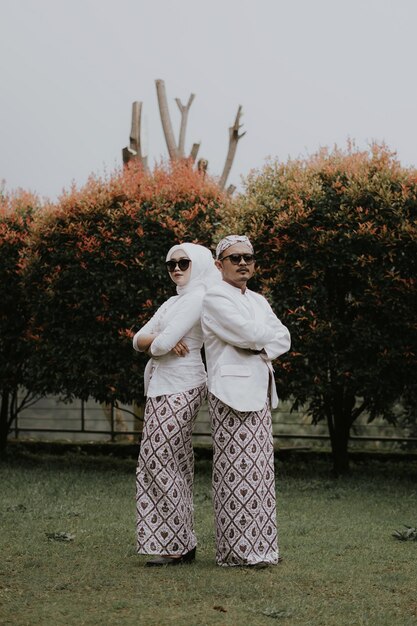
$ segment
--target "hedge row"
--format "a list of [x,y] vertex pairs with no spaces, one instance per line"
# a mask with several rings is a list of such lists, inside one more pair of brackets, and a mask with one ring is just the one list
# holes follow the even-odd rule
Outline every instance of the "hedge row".
[[[173,290],[164,267],[164,255],[170,246],[183,239],[213,247],[222,234],[245,231],[254,242],[259,266],[255,283],[270,299],[280,318],[290,327],[294,349],[279,362],[276,373],[280,394],[294,399],[294,405],[307,404],[315,421],[326,419],[335,445],[344,455],[350,427],[362,411],[394,421],[399,400],[410,420],[415,419],[417,370],[416,347],[417,172],[404,166],[383,146],[372,146],[371,150],[323,151],[309,159],[272,162],[248,177],[244,193],[231,202],[211,180],[194,171],[187,163],[158,168],[150,175],[132,166],[105,179],[92,178],[84,188],[65,194],[57,204],[37,210],[34,198],[3,198],[0,215],[1,329],[8,340],[0,344],[2,358],[1,389],[23,383],[36,393],[85,398],[92,397],[101,402],[142,400],[143,358],[132,353],[131,338],[135,330]],[[24,349],[13,354],[13,341]]]
[[417,345],[417,171],[403,167],[387,148],[375,145],[368,151],[322,151],[309,159],[269,164],[260,172],[254,173],[248,178],[246,192],[235,207],[230,223],[250,233],[254,241],[259,266],[258,279],[260,286],[291,331],[293,339],[293,350],[281,359],[277,375],[282,396],[294,398],[294,406],[307,405],[314,421],[327,420],[334,448],[339,447],[338,457],[345,455],[350,427],[363,411],[372,419],[379,415],[392,422],[397,420],[400,400],[404,414],[412,421],[416,419]]
[[143,357],[133,353],[131,339],[135,331],[164,299],[175,292],[164,265],[166,253],[171,246],[185,238],[211,247],[213,224],[219,221],[226,199],[215,184],[185,164],[175,164],[167,168],[158,168],[150,175],[132,166],[106,180],[92,178],[85,187],[63,196],[59,204],[40,214],[34,223],[21,265],[24,288],[32,305],[28,339],[31,345],[28,376],[31,388],[39,393],[60,394],[69,399],[75,397],[86,399],[90,396],[101,402],[142,400],[143,394]]

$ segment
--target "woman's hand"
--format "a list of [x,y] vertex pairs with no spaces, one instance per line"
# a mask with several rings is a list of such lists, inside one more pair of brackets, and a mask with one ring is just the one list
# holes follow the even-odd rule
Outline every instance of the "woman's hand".
[[181,340],[173,347],[172,352],[176,355],[182,357],[187,356],[185,355],[189,353],[189,349],[186,343],[182,340]]

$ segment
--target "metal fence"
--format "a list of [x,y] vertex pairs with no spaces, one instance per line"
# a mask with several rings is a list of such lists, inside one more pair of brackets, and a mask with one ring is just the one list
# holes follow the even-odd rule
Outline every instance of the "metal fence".
[[[68,404],[55,397],[43,397],[22,411],[13,425],[12,436],[18,440],[82,442],[136,442],[140,436],[143,422],[143,406],[135,405],[106,405],[91,401],[85,402],[81,400]],[[279,409],[273,412],[273,435],[278,447],[296,447],[329,448],[329,438],[326,423],[313,425],[309,416],[302,411],[291,412],[288,403],[281,403]],[[382,421],[375,421],[368,424],[365,415],[354,424],[351,433],[350,447],[383,450],[417,450],[417,438],[409,429],[392,426]],[[203,406],[197,418],[193,436],[196,443],[211,445],[210,426],[207,406]]]

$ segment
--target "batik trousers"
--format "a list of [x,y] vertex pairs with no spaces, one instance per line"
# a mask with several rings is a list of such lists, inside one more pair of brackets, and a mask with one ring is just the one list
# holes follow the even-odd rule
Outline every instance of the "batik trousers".
[[206,385],[185,392],[148,398],[145,405],[144,424],[136,475],[136,491],[137,549],[138,553],[150,555],[182,555],[195,547],[193,495],[194,462],[192,442],[192,432],[195,419],[203,401],[206,397]]
[[274,456],[270,405],[269,400],[261,411],[251,412],[240,412],[234,410],[209,393],[209,410],[211,419],[214,451],[213,462],[213,492],[216,536],[216,561],[218,565],[227,566],[254,565],[261,563],[278,564],[278,554],[274,465]]

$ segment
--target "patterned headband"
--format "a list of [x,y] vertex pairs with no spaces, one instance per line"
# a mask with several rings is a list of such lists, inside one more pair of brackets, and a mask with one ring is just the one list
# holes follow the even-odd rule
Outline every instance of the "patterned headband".
[[237,243],[245,243],[250,249],[253,254],[253,247],[250,241],[247,236],[241,235],[231,235],[222,239],[218,244],[216,248],[216,257],[218,260],[222,253],[226,250],[231,246]]

